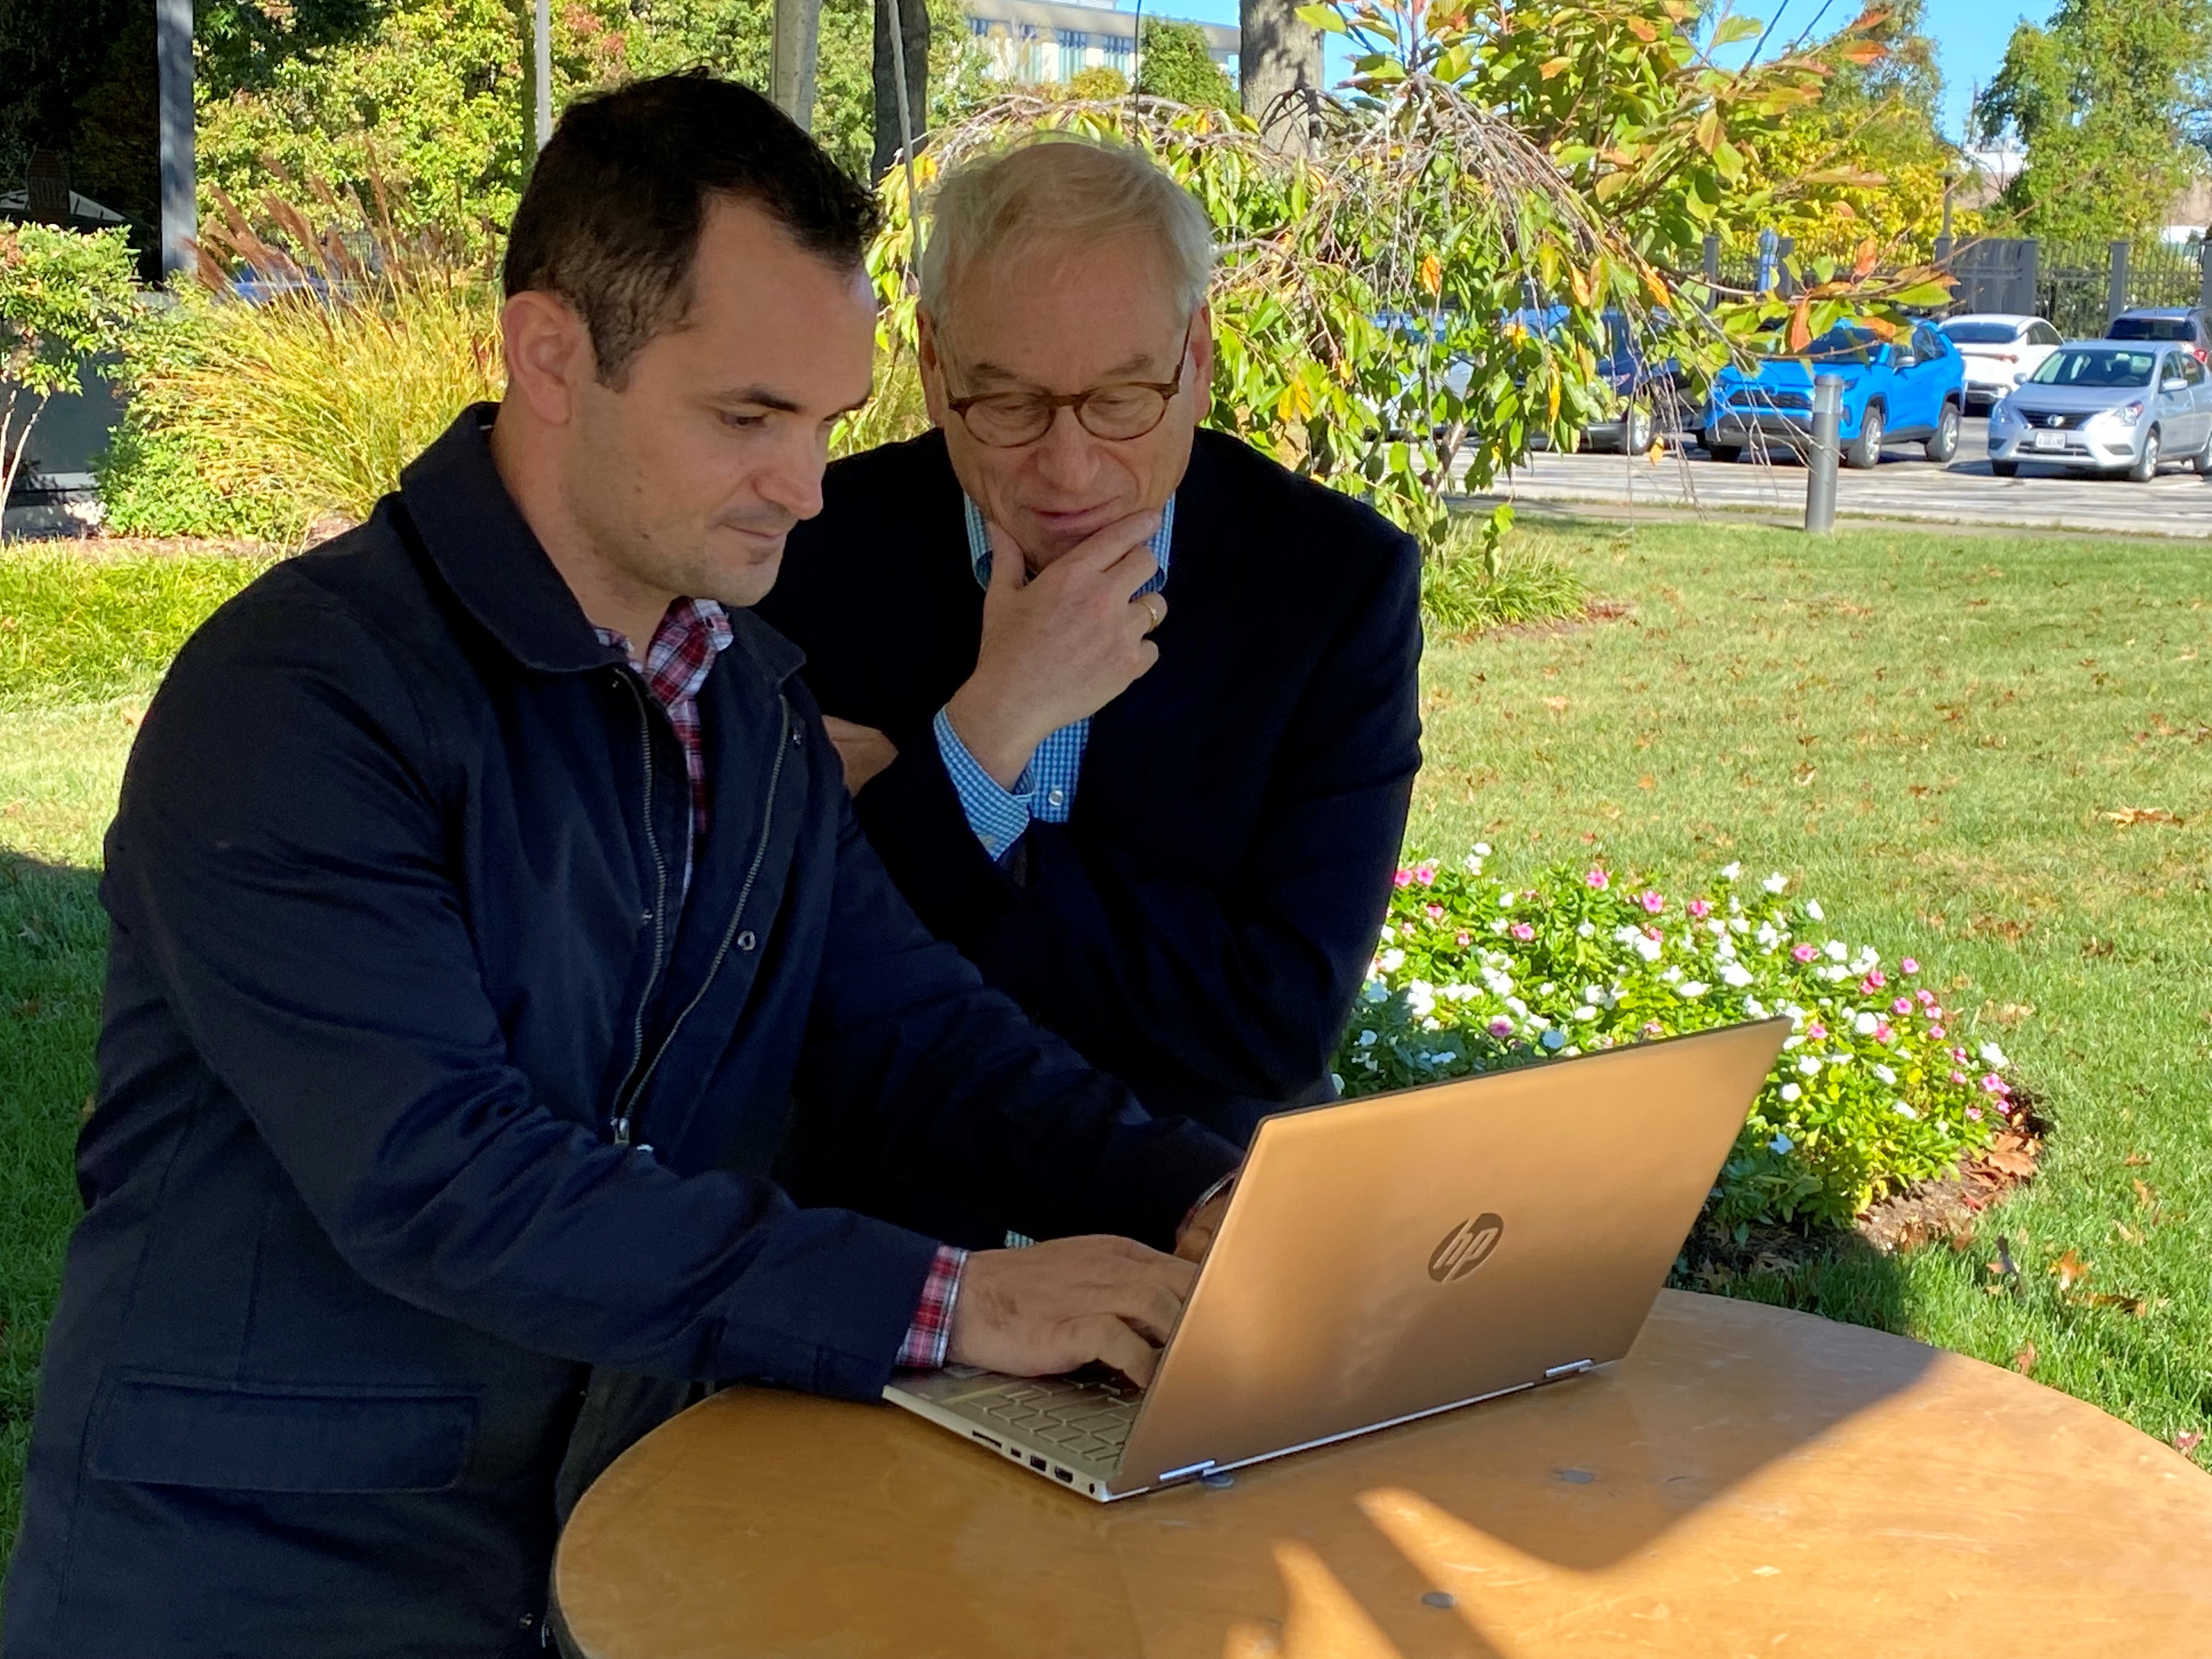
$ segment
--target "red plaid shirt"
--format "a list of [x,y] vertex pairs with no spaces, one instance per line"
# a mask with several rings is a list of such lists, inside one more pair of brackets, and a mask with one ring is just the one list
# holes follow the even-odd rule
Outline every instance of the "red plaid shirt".
[[[732,630],[724,607],[712,600],[678,599],[670,605],[647,646],[640,673],[647,690],[667,717],[683,750],[694,809],[682,864],[684,890],[688,891],[694,847],[706,832],[708,811],[708,793],[696,696],[721,652],[732,642]],[[635,660],[635,655],[628,639],[616,629],[594,628],[599,641]]]
[[[647,690],[667,717],[684,753],[693,809],[682,867],[684,890],[688,891],[694,848],[707,830],[709,801],[696,696],[720,653],[732,643],[733,633],[725,609],[714,600],[678,599],[670,605],[647,648],[640,674]],[[951,1318],[967,1256],[966,1250],[941,1245],[938,1249],[915,1313],[896,1361],[902,1367],[934,1369],[945,1364]],[[635,659],[629,641],[616,629],[594,628],[600,642]]]

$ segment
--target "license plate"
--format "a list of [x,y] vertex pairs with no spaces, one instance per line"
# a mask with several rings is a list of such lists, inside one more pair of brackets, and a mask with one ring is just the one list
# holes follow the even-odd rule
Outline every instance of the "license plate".
[[2033,434],[2033,447],[2040,450],[2062,450],[2066,447],[2067,440],[2064,432],[2051,431],[2039,431]]

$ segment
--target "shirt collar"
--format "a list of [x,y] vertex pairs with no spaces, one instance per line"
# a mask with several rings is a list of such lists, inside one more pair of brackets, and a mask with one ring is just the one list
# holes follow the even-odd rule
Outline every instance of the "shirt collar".
[[[980,507],[964,491],[962,497],[971,564],[979,584],[988,588],[992,571],[992,554],[986,520]],[[1161,524],[1149,544],[1158,567],[1159,580],[1164,580],[1168,572],[1176,501],[1172,495],[1161,509]]]
[[[657,625],[642,658],[644,677],[665,703],[694,699],[720,653],[731,645],[735,635],[728,613],[718,601],[685,597],[673,600]],[[617,630],[594,625],[594,632],[602,643],[632,658],[631,642]]]

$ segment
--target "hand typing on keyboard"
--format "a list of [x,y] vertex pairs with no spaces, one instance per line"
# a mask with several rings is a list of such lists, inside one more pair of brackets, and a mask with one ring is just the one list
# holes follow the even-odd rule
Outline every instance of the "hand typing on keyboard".
[[1196,1266],[1122,1237],[1096,1236],[1048,1241],[1023,1249],[978,1251],[968,1258],[953,1312],[947,1358],[951,1362],[1020,1376],[1054,1376],[1094,1363],[1103,1364],[1141,1386],[1152,1380],[1160,1345],[1166,1341],[1195,1279]]

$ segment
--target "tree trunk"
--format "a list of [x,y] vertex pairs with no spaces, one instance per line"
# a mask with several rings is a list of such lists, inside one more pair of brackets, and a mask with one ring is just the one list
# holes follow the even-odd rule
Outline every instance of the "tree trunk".
[[1280,149],[1311,154],[1317,134],[1312,111],[1324,88],[1322,33],[1296,17],[1299,0],[1240,0],[1240,93],[1243,111],[1261,125],[1267,141]]
[[[900,55],[895,46],[890,0],[875,0],[872,76],[874,101],[872,177],[879,179],[896,164],[902,143],[896,63]],[[898,0],[908,103],[915,137],[918,140],[927,129],[927,71],[931,28],[927,0]]]
[[811,131],[816,99],[821,0],[774,0],[772,31],[771,99],[804,129]]

